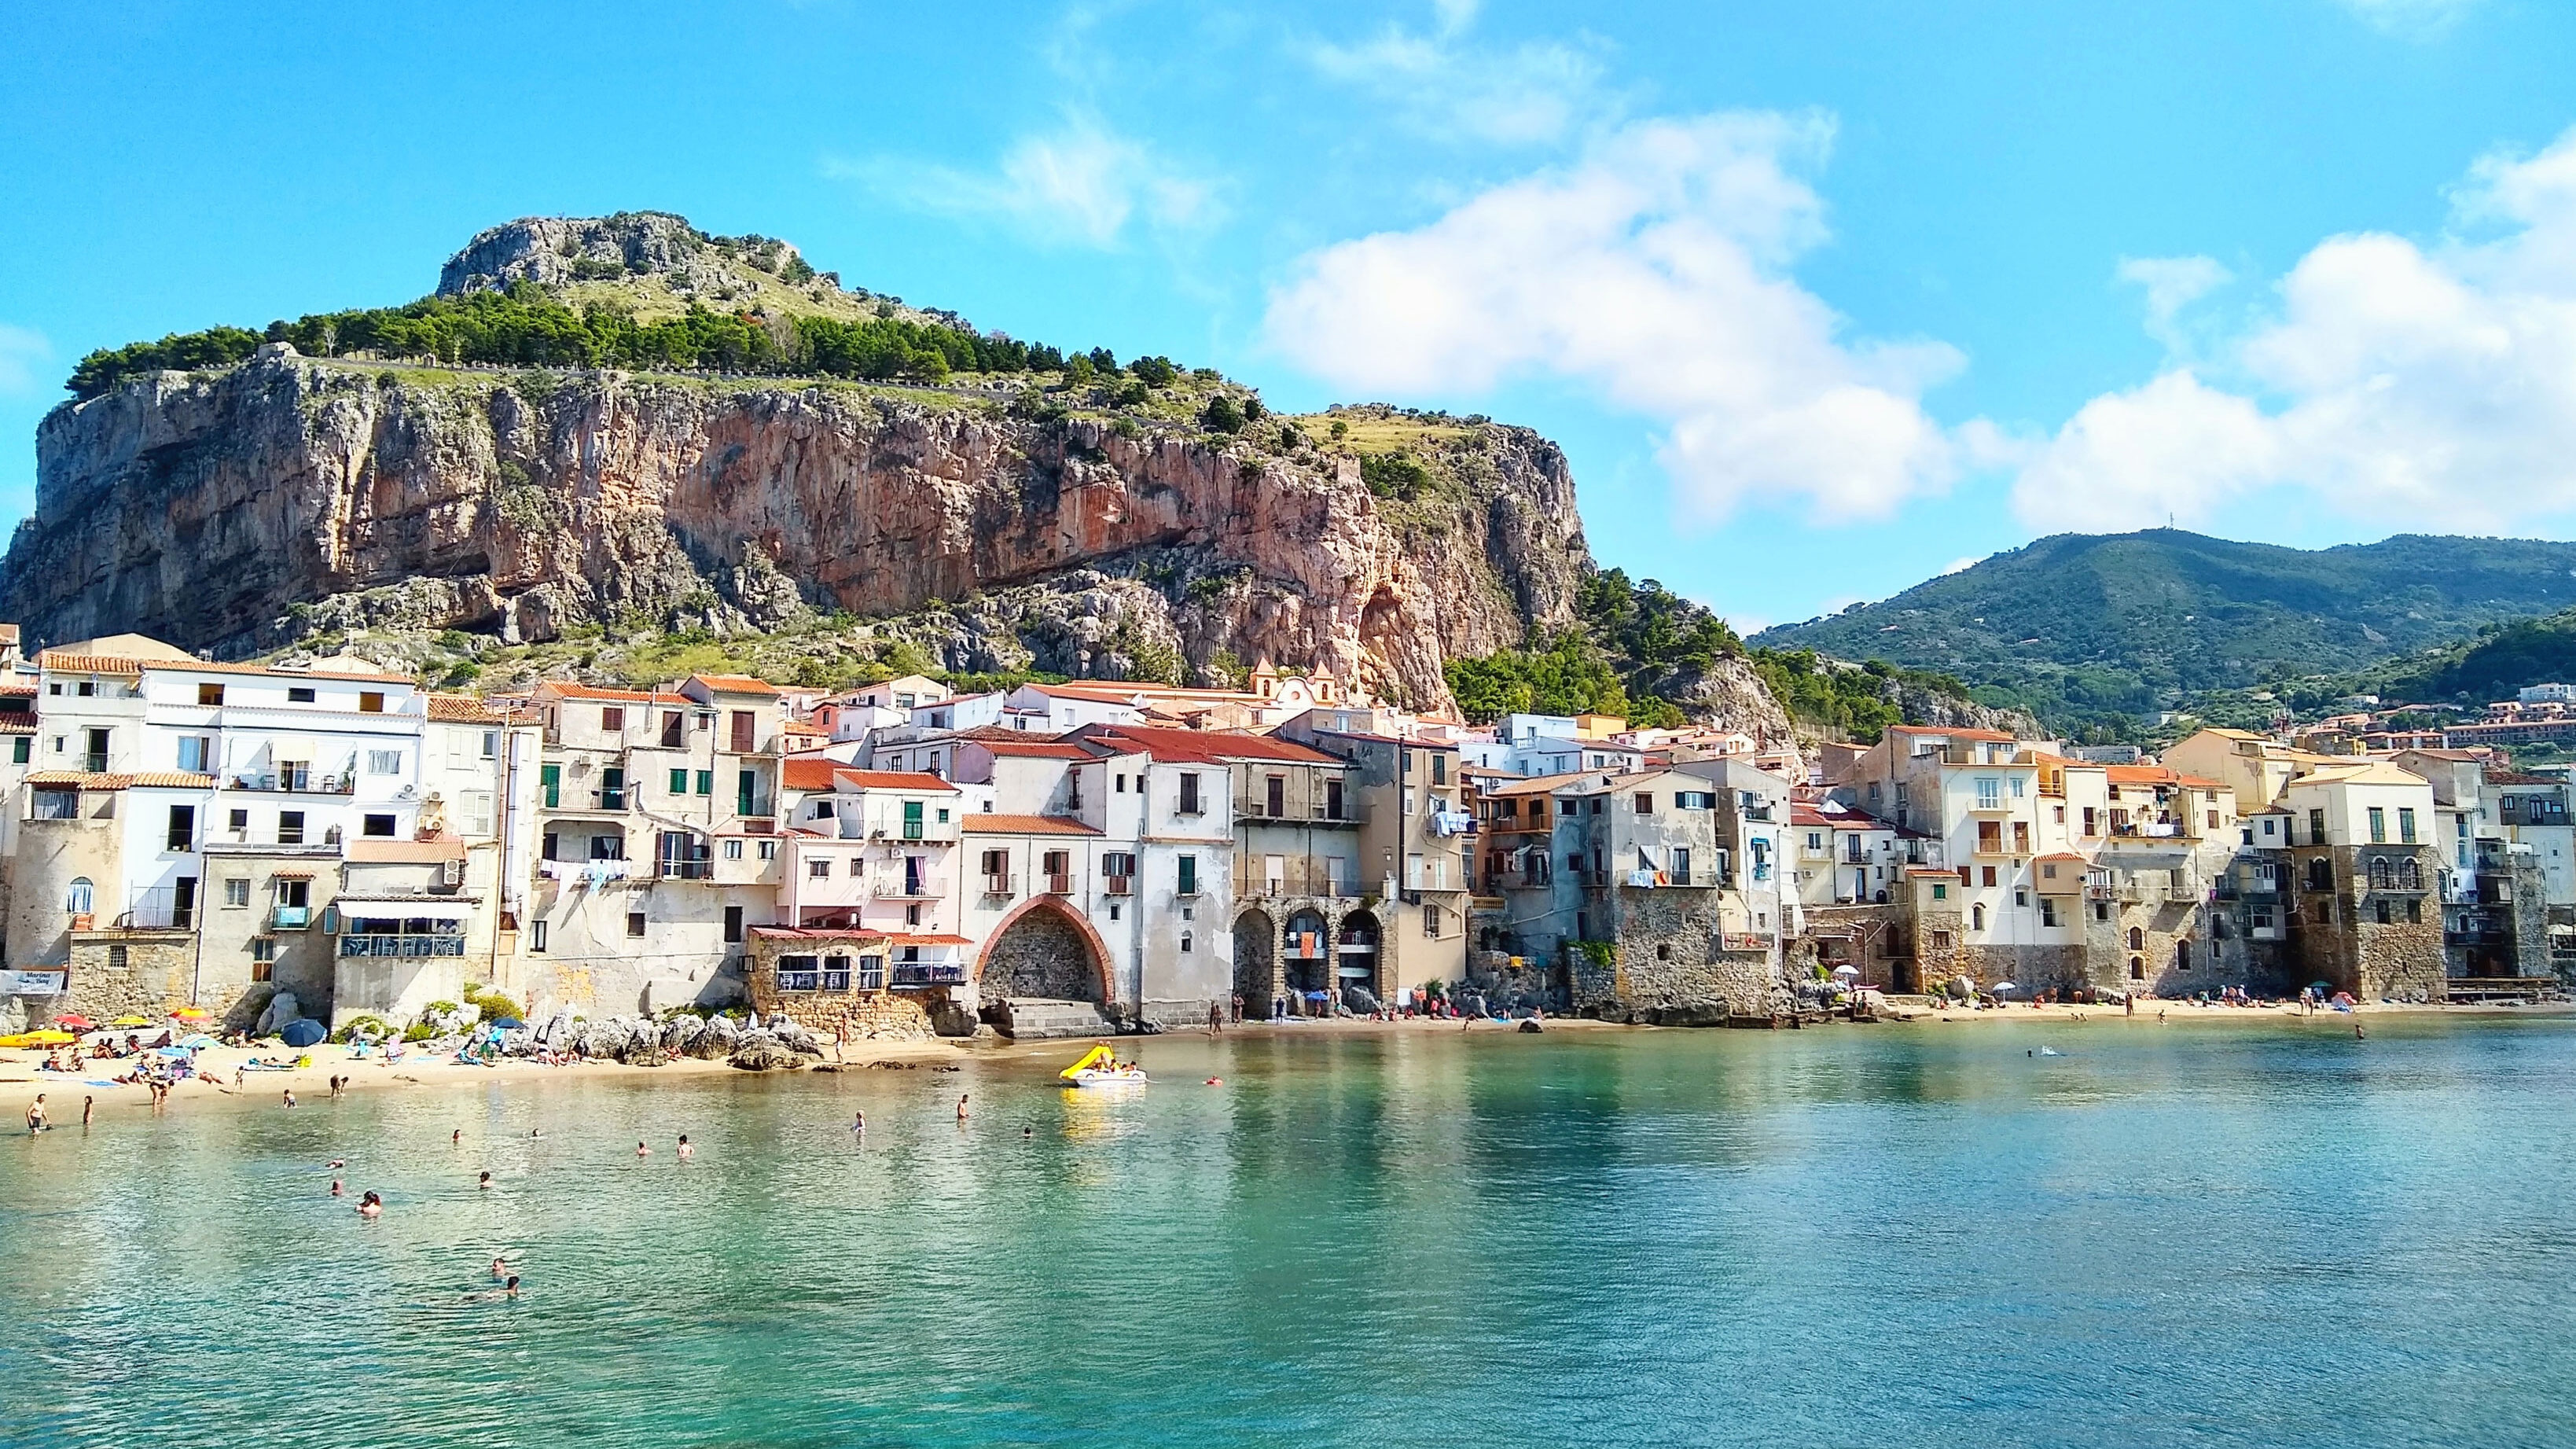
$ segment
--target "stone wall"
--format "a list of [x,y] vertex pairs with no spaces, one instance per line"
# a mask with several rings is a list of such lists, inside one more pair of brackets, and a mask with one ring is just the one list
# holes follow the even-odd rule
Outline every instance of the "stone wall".
[[1577,953],[1573,1009],[1605,1019],[1665,1025],[1715,1024],[1733,1016],[1761,1016],[1789,1008],[1776,956],[1769,950],[1736,951],[1723,948],[1717,891],[1641,890],[1620,888],[1602,906],[1615,928],[1616,953],[1607,973]]
[[102,1022],[128,1014],[160,1019],[177,1008],[194,1004],[197,941],[193,932],[169,931],[76,932],[71,936],[68,1009]]
[[1041,909],[1023,914],[991,941],[985,952],[978,982],[979,995],[986,1000],[1015,997],[1104,1002],[1101,968],[1083,931],[1058,913]]
[[[754,993],[762,1018],[782,1017],[807,1028],[819,1039],[831,1042],[844,1029],[850,1040],[919,1040],[939,1034],[931,1006],[906,994],[890,992],[802,993],[786,996],[756,985]],[[754,973],[755,984],[763,973]]]

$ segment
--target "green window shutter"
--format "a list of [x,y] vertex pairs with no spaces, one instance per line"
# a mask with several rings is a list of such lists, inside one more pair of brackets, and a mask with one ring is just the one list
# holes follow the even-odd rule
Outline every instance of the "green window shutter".
[[713,771],[709,770],[696,771],[695,784],[695,793],[701,796],[712,796]]
[[747,816],[754,815],[757,802],[757,771],[749,769],[738,771],[737,792],[737,814]]
[[688,778],[689,772],[684,768],[674,768],[669,771],[669,792],[675,796],[687,794]]
[[546,764],[541,766],[541,792],[543,805],[547,808],[559,808],[561,768],[558,764]]

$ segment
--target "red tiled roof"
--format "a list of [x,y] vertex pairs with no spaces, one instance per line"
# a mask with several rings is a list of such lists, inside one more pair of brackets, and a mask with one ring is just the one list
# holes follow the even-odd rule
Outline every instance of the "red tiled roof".
[[965,814],[960,823],[961,830],[967,833],[992,834],[1039,834],[1096,836],[1103,833],[1079,821],[1061,817],[984,812]]
[[848,767],[846,762],[826,757],[787,758],[781,762],[780,788],[809,791],[826,791],[833,788],[833,772]]
[[36,720],[34,715],[24,712],[0,712],[0,734],[33,734],[36,729]]
[[52,650],[40,652],[38,663],[42,669],[78,673],[140,675],[140,662],[131,658],[101,655],[75,655]]
[[1192,763],[1222,763],[1239,760],[1265,760],[1289,763],[1340,765],[1347,763],[1335,756],[1274,737],[1230,731],[1206,731],[1127,725],[1094,725],[1076,731],[1068,738],[1094,740],[1106,744],[1149,752],[1159,760]]
[[42,787],[73,787],[90,790],[120,790],[136,786],[166,788],[213,788],[215,779],[208,775],[179,772],[96,773],[69,771],[37,771],[27,776],[27,784]]
[[597,687],[565,681],[543,680],[536,688],[551,692],[563,698],[612,702],[645,702],[669,701],[675,703],[686,703],[683,697],[667,693]]
[[845,784],[855,788],[915,791],[930,793],[956,793],[956,787],[938,776],[923,772],[906,772],[867,770],[841,765],[832,773],[835,787]]
[[1014,758],[1054,758],[1078,760],[1088,760],[1097,758],[1092,752],[1077,744],[1050,739],[980,739],[972,741],[997,757]]
[[330,681],[411,684],[416,682],[412,676],[380,671],[345,671],[329,668],[286,668],[246,663],[227,663],[201,660],[143,659],[134,662],[145,670],[156,670],[254,675],[303,680],[314,679]]
[[2106,766],[2106,778],[2110,784],[2153,784],[2174,783],[2180,780],[2177,772],[2160,765],[2115,765]]
[[716,693],[751,694],[774,696],[781,692],[781,687],[756,677],[736,674],[693,674],[690,679]]
[[502,723],[502,717],[486,707],[481,700],[468,696],[431,694],[426,697],[426,716],[433,721],[463,723]]

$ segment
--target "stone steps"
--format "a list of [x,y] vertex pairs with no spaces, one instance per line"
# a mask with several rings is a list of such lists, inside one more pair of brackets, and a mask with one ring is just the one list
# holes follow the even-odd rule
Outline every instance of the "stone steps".
[[1008,998],[999,1003],[992,1022],[1000,1032],[1016,1040],[1103,1036],[1113,1033],[1117,1028],[1103,1016],[1096,1004],[1090,1002],[1034,998]]

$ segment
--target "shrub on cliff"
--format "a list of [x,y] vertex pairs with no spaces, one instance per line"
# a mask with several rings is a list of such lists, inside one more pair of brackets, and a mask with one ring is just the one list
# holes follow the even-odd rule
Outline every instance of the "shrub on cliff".
[[1210,400],[1201,414],[1201,425],[1211,432],[1231,435],[1238,432],[1245,426],[1246,416],[1242,406],[1230,395],[1220,394]]

